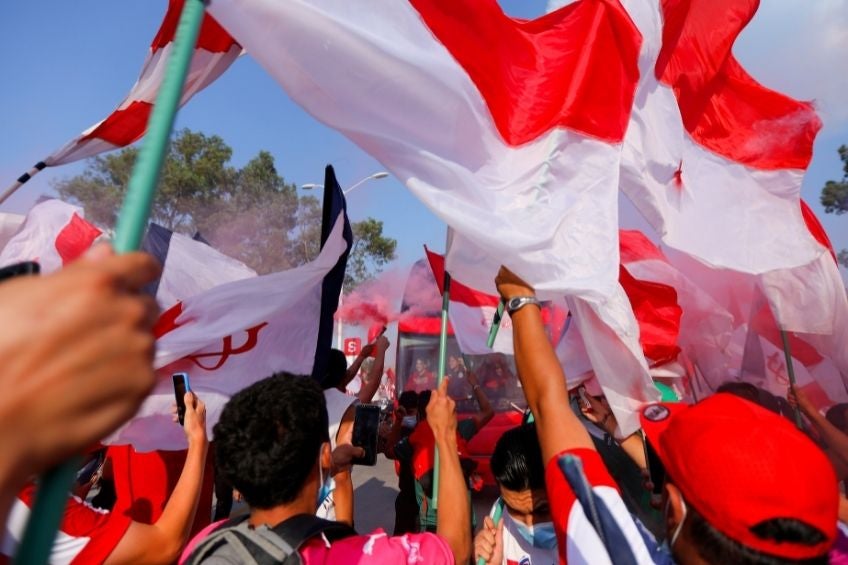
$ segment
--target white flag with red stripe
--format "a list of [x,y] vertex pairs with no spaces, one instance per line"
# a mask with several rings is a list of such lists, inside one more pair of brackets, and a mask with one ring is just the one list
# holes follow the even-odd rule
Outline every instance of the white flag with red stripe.
[[[506,313],[501,317],[498,332],[492,347],[488,347],[488,338],[499,301],[497,296],[486,294],[464,285],[452,277],[450,285],[450,296],[449,319],[461,351],[466,354],[481,355],[496,352],[513,355],[512,329],[509,317]],[[440,293],[444,292],[443,286],[444,276],[444,257],[425,248],[428,261]]]
[[580,296],[626,357],[604,384],[614,385],[620,396],[610,389],[610,402],[624,427],[632,432],[638,421],[631,412],[639,403],[657,398],[638,344],[636,322],[618,282],[617,241],[617,196],[621,148],[638,76],[640,35],[617,0],[582,0],[560,11],[532,21],[517,21],[506,16],[494,0],[401,0],[395,1],[301,0],[215,0],[209,10],[298,103],[324,123],[340,131],[379,160],[455,232],[447,257],[448,271],[466,285],[491,293],[498,267],[504,263],[547,297]]
[[17,231],[0,251],[0,268],[24,261],[33,261],[38,262],[42,273],[50,273],[58,270],[84,253],[102,234],[101,230],[85,220],[83,209],[58,200],[49,199],[35,205],[27,214]]
[[812,104],[792,99],[757,83],[734,58],[731,50],[735,40],[755,12],[759,3],[734,0],[627,1],[647,45],[662,37],[661,49],[654,52],[646,73],[642,75],[625,141],[621,178],[622,189],[663,238],[664,243],[692,255],[709,265],[757,274],[775,269],[796,267],[812,261],[823,253],[806,228],[799,205],[801,181],[812,156],[813,142],[821,124]]
[[[138,79],[128,95],[108,117],[90,128],[45,159],[42,165],[53,166],[65,164],[129,145],[144,135],[149,115],[165,73],[165,68],[173,47],[173,41],[184,0],[169,0],[168,10],[159,30],[154,38]],[[207,13],[202,23],[193,57],[188,72],[180,103],[185,104],[197,93],[205,88],[223,74],[242,52],[241,46]]]

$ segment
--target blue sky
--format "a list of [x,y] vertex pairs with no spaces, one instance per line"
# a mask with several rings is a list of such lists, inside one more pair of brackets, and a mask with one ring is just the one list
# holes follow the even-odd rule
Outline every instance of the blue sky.
[[[14,2],[0,6],[0,33],[7,46],[0,61],[0,76],[4,77],[0,98],[0,190],[42,158],[109,113],[124,96],[134,82],[165,9],[166,0],[76,0],[72,2]],[[818,204],[819,190],[826,180],[839,178],[842,169],[835,148],[848,142],[848,27],[848,0],[764,0],[757,16],[739,40],[734,53],[760,82],[796,97],[815,100],[826,125],[816,143],[815,156],[804,184],[803,195],[818,213],[837,248],[848,247],[848,217],[825,215]],[[249,56],[241,58],[222,78],[191,101],[178,117],[177,126],[218,134],[234,148],[234,165],[242,165],[262,148],[271,151],[285,180],[299,184],[322,181],[323,165],[332,162],[344,187],[383,167],[340,135],[320,124],[298,108]],[[385,233],[399,240],[399,260],[407,264],[422,256],[422,244],[443,250],[445,226],[392,177],[362,185],[348,199],[354,221],[371,215],[385,222]],[[83,163],[45,170],[5,204],[4,211],[24,212],[39,195],[49,193],[52,180],[82,172]],[[545,0],[500,0],[508,14],[531,18],[544,12]],[[644,223],[626,203],[621,211],[624,227],[646,228]]]

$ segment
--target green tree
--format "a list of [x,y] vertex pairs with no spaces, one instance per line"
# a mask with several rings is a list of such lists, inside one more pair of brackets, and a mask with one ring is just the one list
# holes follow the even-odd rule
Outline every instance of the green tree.
[[[834,213],[838,215],[848,212],[848,146],[843,145],[838,148],[839,156],[843,163],[843,178],[839,181],[831,180],[827,181],[821,192],[820,201],[826,213]],[[848,249],[843,249],[838,254],[838,260],[844,267],[848,268]]]
[[[215,247],[224,253],[242,261],[261,274],[292,268],[314,259],[320,251],[321,203],[313,196],[298,196],[295,184],[288,184],[276,169],[273,156],[262,150],[240,170],[230,165],[232,149],[219,137],[185,129],[177,133],[169,149],[150,219],[173,231],[191,235],[198,231]],[[82,175],[59,180],[53,187],[63,199],[83,205],[88,219],[106,228],[113,228],[138,151],[133,147],[118,152],[89,159]],[[350,274],[345,282],[347,290],[378,273],[394,256],[397,241],[382,235],[382,222],[369,218],[353,225],[355,240],[348,267]]]

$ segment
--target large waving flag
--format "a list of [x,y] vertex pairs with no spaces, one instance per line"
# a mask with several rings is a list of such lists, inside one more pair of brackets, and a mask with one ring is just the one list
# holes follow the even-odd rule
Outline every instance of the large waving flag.
[[162,276],[145,288],[151,295],[155,296],[161,308],[167,309],[179,302],[224,283],[257,276],[256,272],[243,263],[224,254],[212,247],[197,236],[193,238],[169,230],[151,222],[142,242],[142,250],[154,256],[162,266]]
[[14,235],[8,241],[0,253],[0,268],[24,261],[34,261],[39,263],[42,273],[50,273],[58,270],[84,253],[102,234],[101,230],[85,220],[82,208],[54,199],[49,199],[36,204],[28,213]]
[[332,168],[328,167],[325,183],[325,222],[322,227],[323,245],[320,254],[314,261],[297,268],[267,275],[250,277],[220,285],[183,300],[161,315],[155,331],[158,337],[154,367],[158,369],[160,377],[156,387],[134,418],[109,438],[108,443],[131,444],[139,451],[185,448],[184,434],[171,421],[170,406],[173,401],[172,373],[182,371],[189,373],[192,388],[202,396],[207,406],[207,425],[210,433],[230,395],[275,372],[284,371],[298,375],[321,375],[320,360],[325,360],[331,345],[332,319],[337,305],[352,237],[341,189],[336,181]]
[[758,84],[731,55],[734,41],[753,16],[759,3],[755,0],[653,0],[649,2],[634,0],[627,2],[648,46],[662,39],[661,48],[649,54],[651,65],[641,78],[625,141],[621,177],[622,189],[662,237],[665,244],[685,252],[710,265],[755,274],[808,264],[823,252],[807,230],[799,203],[802,177],[812,157],[813,141],[821,125],[812,104],[795,100]]
[[[168,8],[163,21],[151,44],[149,53],[143,65],[139,78],[126,97],[113,112],[40,162],[31,171],[19,177],[16,186],[27,182],[31,176],[46,167],[66,164],[130,145],[144,135],[151,110],[165,73],[165,68],[173,47],[173,41],[184,0],[169,0]],[[242,52],[242,47],[207,13],[203,20],[193,57],[188,72],[180,103],[184,104],[224,73]]]
[[217,0],[209,6],[212,14],[286,90],[297,103],[323,122],[343,133],[380,161],[455,232],[447,255],[447,270],[465,284],[491,293],[498,267],[504,263],[549,299],[567,294],[581,301],[623,353],[622,362],[604,373],[611,405],[629,432],[639,424],[633,411],[640,402],[657,398],[637,341],[637,325],[617,278],[617,196],[621,148],[637,81],[641,37],[618,0],[584,0],[531,22],[507,18],[494,0],[413,0],[352,2],[345,0]]

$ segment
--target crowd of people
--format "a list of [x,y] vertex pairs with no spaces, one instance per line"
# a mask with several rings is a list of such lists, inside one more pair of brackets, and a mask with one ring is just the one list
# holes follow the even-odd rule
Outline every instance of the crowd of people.
[[[490,462],[499,495],[488,516],[474,518],[469,487],[475,464],[467,456],[467,443],[491,420],[494,411],[486,392],[502,386],[500,377],[481,378],[456,355],[449,362],[449,374],[439,383],[424,360],[398,398],[391,424],[384,428],[380,451],[398,465],[398,488],[394,531],[357,532],[354,521],[355,498],[350,466],[365,450],[352,444],[355,405],[372,401],[380,386],[389,340],[379,336],[349,366],[341,352],[331,352],[323,382],[280,371],[235,394],[222,410],[210,443],[206,433],[204,399],[187,391],[184,428],[188,444],[167,500],[144,520],[127,502],[121,473],[112,470],[115,494],[110,509],[97,508],[90,492],[108,460],[98,442],[134,414],[154,384],[152,331],[158,308],[141,288],[159,275],[159,267],[144,253],[117,256],[102,246],[58,273],[36,278],[22,277],[0,283],[0,314],[14,331],[0,333],[0,351],[6,359],[0,403],[0,521],[4,525],[3,555],[15,555],[42,472],[73,455],[87,453],[50,556],[55,563],[467,563],[473,561],[492,565],[552,563],[820,564],[848,559],[842,532],[848,506],[838,484],[848,476],[848,406],[837,406],[822,415],[801,390],[789,391],[786,403],[770,400],[753,387],[732,386],[694,404],[659,402],[640,407],[641,432],[624,437],[606,398],[567,390],[562,368],[546,336],[537,300],[523,300],[511,311],[516,371],[529,410],[526,422],[500,436]],[[503,299],[535,297],[534,289],[503,267],[495,281]],[[238,496],[249,511],[232,519],[225,503],[212,522],[211,501],[201,503],[205,487],[214,481],[220,502]],[[365,363],[366,369],[355,397],[343,392]],[[476,407],[458,422],[457,398]],[[805,417],[802,431],[788,417],[796,407]]]

